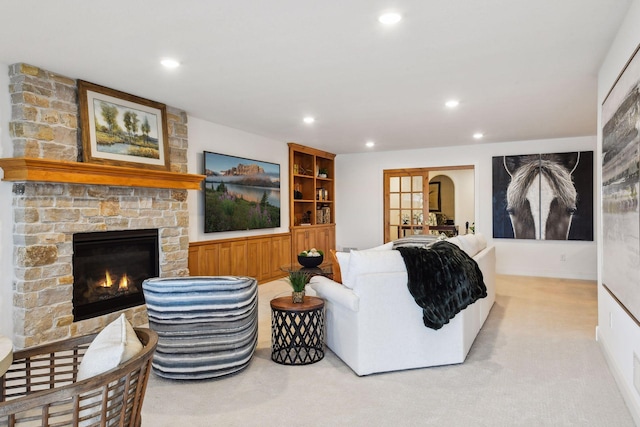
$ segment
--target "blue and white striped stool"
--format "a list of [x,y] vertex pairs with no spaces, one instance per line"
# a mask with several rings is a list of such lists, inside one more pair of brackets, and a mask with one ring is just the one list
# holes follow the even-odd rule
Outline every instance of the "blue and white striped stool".
[[236,372],[245,368],[249,363],[256,348],[258,331],[258,288],[256,279],[248,277],[218,276],[214,277],[194,276],[193,277],[155,278],[145,280],[142,285],[147,307],[150,328],[158,333],[158,345],[152,364],[154,371],[161,377],[173,379],[202,379],[218,377]]

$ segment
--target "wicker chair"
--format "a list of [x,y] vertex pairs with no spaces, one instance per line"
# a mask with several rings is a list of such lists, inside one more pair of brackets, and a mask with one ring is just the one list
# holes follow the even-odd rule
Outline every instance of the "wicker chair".
[[157,345],[157,333],[148,329],[136,328],[136,333],[145,348],[130,360],[107,372],[81,381],[76,381],[78,368],[85,352],[97,334],[86,335],[15,352],[13,363],[5,375],[0,378],[0,426],[121,426],[140,426],[142,405],[151,368],[152,357]]

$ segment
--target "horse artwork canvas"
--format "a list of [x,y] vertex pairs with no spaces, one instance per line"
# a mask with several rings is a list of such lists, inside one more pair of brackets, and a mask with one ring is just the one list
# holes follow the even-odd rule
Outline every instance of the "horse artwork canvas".
[[593,240],[593,151],[523,155],[493,157],[493,238],[504,238],[548,240]]

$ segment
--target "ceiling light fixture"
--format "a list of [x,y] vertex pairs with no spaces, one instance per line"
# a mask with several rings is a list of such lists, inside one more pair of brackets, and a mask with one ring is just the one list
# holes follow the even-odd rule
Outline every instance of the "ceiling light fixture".
[[309,124],[311,124],[315,122],[315,118],[310,116],[308,116],[303,118],[304,123]]
[[398,23],[402,18],[402,17],[399,13],[391,12],[389,13],[385,13],[379,16],[378,21],[379,19],[379,22],[385,25],[393,25]]
[[375,146],[375,143],[372,141],[367,141],[365,145],[370,148]]
[[484,135],[484,134],[480,132],[477,132],[473,134],[473,138],[476,139],[482,139]]
[[171,69],[172,69],[176,68],[180,66],[180,62],[179,62],[176,60],[170,58],[166,58],[161,60],[161,64],[165,67]]
[[459,101],[454,99],[447,101],[445,104],[446,107],[451,109],[455,108],[459,105]]

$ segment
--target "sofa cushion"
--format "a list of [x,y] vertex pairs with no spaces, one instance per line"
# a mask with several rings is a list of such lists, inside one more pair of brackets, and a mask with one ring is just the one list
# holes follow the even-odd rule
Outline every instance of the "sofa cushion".
[[401,272],[406,271],[405,263],[400,253],[394,250],[367,250],[363,251],[352,251],[350,257],[348,273],[343,279],[343,284],[348,287],[353,289],[358,275],[365,274],[378,273]]
[[[336,256],[339,267],[340,275],[342,280],[336,280],[335,273],[335,268],[334,271],[334,276],[333,280],[339,283],[343,283],[346,279],[348,275],[350,261],[351,257],[351,253],[356,251],[349,252],[336,252]],[[393,242],[388,242],[388,243],[358,252],[371,251],[390,251],[393,247]]]
[[468,255],[472,257],[484,249],[487,245],[486,239],[480,234],[466,234],[447,239],[447,241],[454,244],[464,251]]
[[131,325],[127,320],[123,312],[115,321],[105,327],[94,339],[84,355],[78,370],[77,377],[79,381],[106,372],[131,359],[144,348]]

